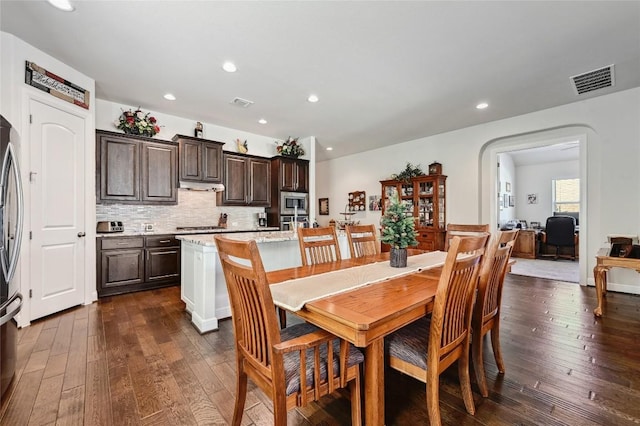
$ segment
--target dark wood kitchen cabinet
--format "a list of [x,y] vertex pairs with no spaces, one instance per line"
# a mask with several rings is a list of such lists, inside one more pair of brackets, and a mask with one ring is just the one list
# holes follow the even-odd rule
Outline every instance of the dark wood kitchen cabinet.
[[309,161],[301,159],[289,158],[279,156],[272,158],[272,176],[277,180],[278,190],[284,191],[303,192],[309,192]]
[[173,285],[180,283],[180,244],[174,235],[102,237],[97,239],[97,290],[100,297]]
[[98,203],[151,204],[177,204],[177,169],[178,147],[176,143],[155,141],[150,138],[103,131],[96,131],[96,197]]
[[218,205],[255,206],[269,206],[271,203],[271,195],[270,191],[271,179],[271,167],[270,160],[266,158],[225,152],[223,155],[223,183],[226,190],[217,193]]
[[179,143],[179,173],[181,181],[188,181],[218,183],[222,182],[223,178],[223,169],[222,156],[224,143],[215,141],[201,139],[183,135],[175,135],[172,140]]

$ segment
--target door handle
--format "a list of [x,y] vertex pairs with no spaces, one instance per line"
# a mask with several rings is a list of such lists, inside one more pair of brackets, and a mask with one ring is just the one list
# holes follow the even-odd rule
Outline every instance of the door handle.
[[86,235],[86,233],[84,232],[78,232],[77,236],[80,237],[85,237]]

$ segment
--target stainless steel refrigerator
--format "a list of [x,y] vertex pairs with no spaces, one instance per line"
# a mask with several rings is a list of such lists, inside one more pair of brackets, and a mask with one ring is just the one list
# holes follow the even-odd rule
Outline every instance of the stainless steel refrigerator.
[[23,213],[23,198],[20,174],[14,144],[12,144],[12,135],[16,135],[15,131],[7,120],[0,115],[0,157],[2,164],[0,171],[0,274],[0,387],[2,400],[14,376],[17,357],[17,324],[14,318],[22,306],[22,296],[19,291],[18,284],[13,278],[16,270],[20,249],[22,235]]

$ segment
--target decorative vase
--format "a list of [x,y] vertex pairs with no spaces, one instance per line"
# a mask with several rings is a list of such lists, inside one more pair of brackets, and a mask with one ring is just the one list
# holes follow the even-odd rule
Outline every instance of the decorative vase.
[[401,268],[407,266],[407,248],[391,248],[390,253],[390,267],[396,267]]

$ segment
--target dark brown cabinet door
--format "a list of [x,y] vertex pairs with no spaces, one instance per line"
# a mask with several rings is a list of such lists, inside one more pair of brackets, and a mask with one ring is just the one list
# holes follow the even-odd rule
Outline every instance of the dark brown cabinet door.
[[207,182],[218,183],[222,182],[222,144],[205,142],[202,145],[202,155],[203,161],[202,180]]
[[101,265],[101,290],[108,290],[114,287],[121,287],[144,283],[144,261],[143,254],[144,250],[140,249],[124,249],[120,250],[102,251],[100,259]]
[[270,175],[270,161],[267,159],[255,159],[251,158],[249,162],[249,185],[248,204],[254,206],[269,206],[271,201],[270,184],[271,180]]
[[97,197],[98,201],[140,201],[140,195],[140,145],[138,141],[105,135],[98,135],[98,158],[97,171],[99,171],[99,178],[96,187],[98,192]]
[[142,144],[142,177],[141,181],[142,191],[142,201],[154,203],[177,203],[177,172],[176,168],[177,160],[177,146],[173,145],[159,144],[146,142]]
[[269,206],[271,201],[271,163],[269,159],[233,154],[224,153],[224,180],[225,190],[218,193],[218,200],[223,205],[262,206]]
[[171,248],[150,248],[146,250],[147,254],[146,258],[145,273],[145,282],[152,282],[175,281],[180,279],[180,247],[173,247]]
[[248,158],[246,157],[230,154],[224,154],[224,180],[225,190],[217,194],[222,195],[222,203],[226,205],[247,205],[247,168]]
[[303,160],[288,158],[283,158],[281,157],[275,160],[279,166],[279,189],[285,191],[308,192],[308,174],[309,168],[307,160]]
[[180,180],[185,181],[190,181],[220,183],[223,179],[223,171],[222,156],[224,143],[200,139],[182,135],[175,135],[172,140],[179,143],[180,147]]
[[172,143],[155,142],[149,138],[114,133],[100,130],[96,132],[97,145],[96,150],[96,197],[98,203],[153,204],[177,204],[177,145]]
[[198,142],[186,140],[180,140],[180,180],[187,180],[202,181],[202,160],[201,155],[202,149],[202,144]]

